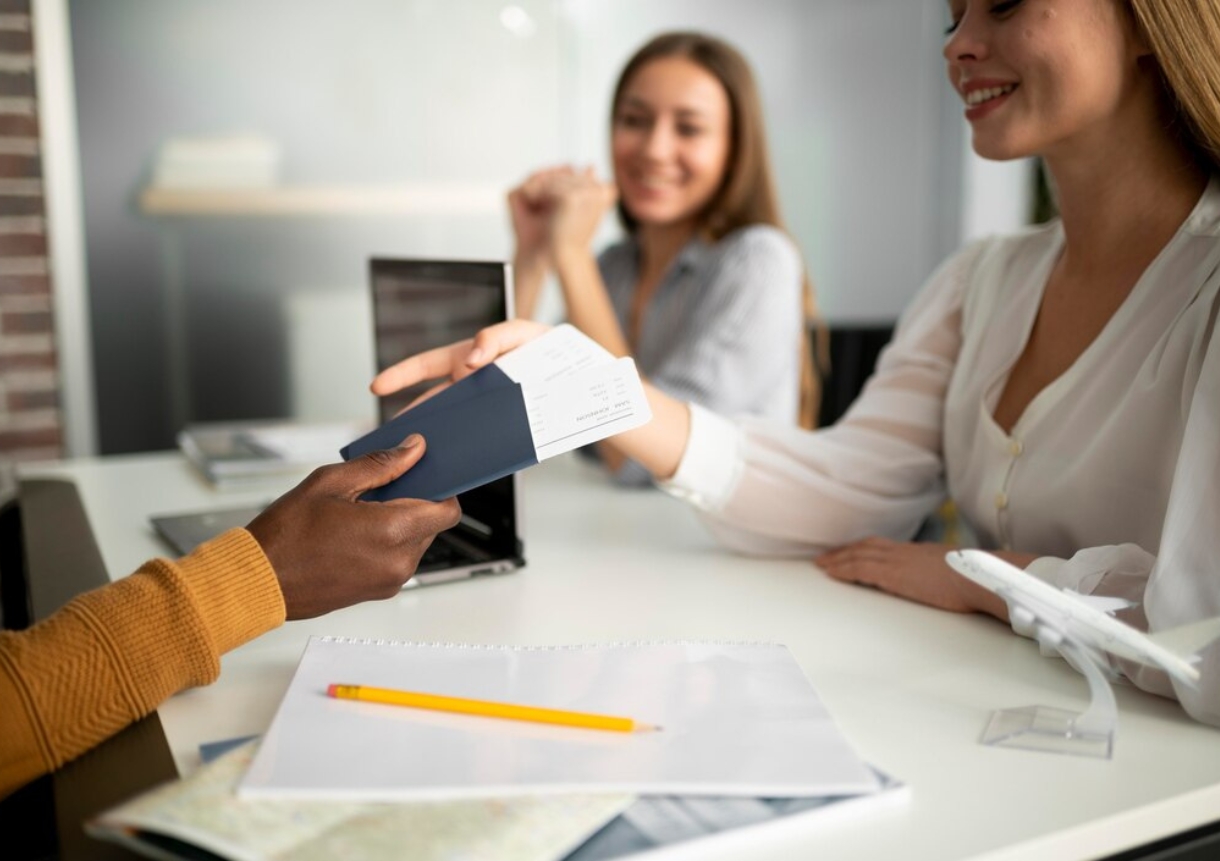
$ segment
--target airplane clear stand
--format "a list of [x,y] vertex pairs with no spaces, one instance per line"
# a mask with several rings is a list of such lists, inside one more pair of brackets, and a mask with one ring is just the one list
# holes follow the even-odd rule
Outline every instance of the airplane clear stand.
[[1092,701],[1086,711],[1080,712],[1038,705],[994,711],[981,739],[982,744],[1109,759],[1112,754],[1113,742],[1117,727],[1117,710],[1116,701],[1106,674],[1091,655],[1071,643],[1061,642],[1055,646],[1070,663],[1087,677]]

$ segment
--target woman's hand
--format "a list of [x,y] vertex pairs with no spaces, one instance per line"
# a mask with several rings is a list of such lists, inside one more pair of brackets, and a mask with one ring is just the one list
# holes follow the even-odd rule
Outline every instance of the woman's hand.
[[552,218],[555,210],[555,199],[550,189],[557,178],[572,176],[575,172],[571,166],[563,165],[534,172],[508,194],[508,204],[512,225],[516,239],[516,259],[523,264],[547,264]]
[[612,182],[601,182],[590,167],[579,172],[551,177],[547,191],[551,199],[554,213],[550,223],[549,250],[553,264],[559,266],[564,255],[575,254],[591,255],[592,241],[604,216],[614,205],[618,197],[617,187]]
[[[549,331],[550,327],[540,323],[518,319],[485,328],[472,339],[448,345],[408,357],[379,374],[369,387],[377,395],[384,396],[421,382],[436,380],[458,381],[490,363],[500,356]],[[652,421],[639,428],[619,434],[609,442],[625,456],[637,461],[660,480],[673,475],[684,452],[690,431],[690,415],[686,404],[662,393],[645,382],[644,387],[653,417]]]
[[869,586],[906,599],[953,612],[983,612],[1004,620],[1008,619],[1007,606],[1003,599],[954,571],[945,560],[946,553],[957,548],[948,545],[916,542],[896,542],[878,537],[872,537],[823,553],[813,561],[830,576],[841,581]]
[[371,391],[378,396],[386,396],[413,385],[430,380],[458,381],[490,363],[500,356],[548,331],[550,327],[544,324],[526,320],[516,319],[484,328],[473,338],[440,347],[408,357],[378,374],[370,386]]

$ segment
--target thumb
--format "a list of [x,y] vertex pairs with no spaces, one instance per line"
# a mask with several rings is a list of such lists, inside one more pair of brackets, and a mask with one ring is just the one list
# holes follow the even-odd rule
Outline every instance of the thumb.
[[402,475],[417,463],[425,453],[426,443],[420,434],[411,434],[400,446],[388,449],[371,451],[341,466],[340,474],[335,476],[338,486],[336,490],[341,494],[354,500],[366,491],[385,485]]

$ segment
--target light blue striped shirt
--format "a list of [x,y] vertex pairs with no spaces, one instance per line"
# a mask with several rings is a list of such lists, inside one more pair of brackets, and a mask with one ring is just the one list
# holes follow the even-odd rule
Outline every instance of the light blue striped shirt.
[[[803,320],[803,269],[800,255],[791,239],[782,231],[769,225],[753,225],[734,231],[713,245],[694,238],[678,255],[646,308],[637,342],[631,345],[640,373],[666,394],[701,405],[725,416],[751,415],[795,423],[798,419]],[[631,340],[630,315],[638,274],[638,244],[629,238],[608,248],[598,258],[599,267],[620,325]],[[651,478],[639,464],[628,462],[615,477],[622,484],[646,484]]]

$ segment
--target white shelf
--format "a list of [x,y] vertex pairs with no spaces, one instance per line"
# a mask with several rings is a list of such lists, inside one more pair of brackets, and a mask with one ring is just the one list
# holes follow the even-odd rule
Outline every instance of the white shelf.
[[357,216],[462,215],[498,214],[505,211],[505,190],[497,186],[466,184],[417,184],[411,185],[324,186],[276,186],[263,188],[201,189],[176,189],[149,187],[140,194],[139,207],[144,214],[156,216],[237,217]]

